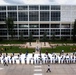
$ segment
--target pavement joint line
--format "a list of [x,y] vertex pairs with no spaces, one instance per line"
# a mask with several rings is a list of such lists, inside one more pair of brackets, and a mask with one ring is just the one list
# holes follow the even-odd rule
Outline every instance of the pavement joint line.
[[42,71],[42,69],[36,69],[33,71]]
[[42,73],[36,73],[33,75],[42,75]]

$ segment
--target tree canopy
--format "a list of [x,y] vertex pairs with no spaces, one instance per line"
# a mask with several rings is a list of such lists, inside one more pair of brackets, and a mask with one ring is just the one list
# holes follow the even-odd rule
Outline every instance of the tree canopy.
[[9,18],[8,17],[5,21],[5,22],[7,26],[7,32],[8,36],[10,34],[13,38],[13,33],[14,23],[13,19]]

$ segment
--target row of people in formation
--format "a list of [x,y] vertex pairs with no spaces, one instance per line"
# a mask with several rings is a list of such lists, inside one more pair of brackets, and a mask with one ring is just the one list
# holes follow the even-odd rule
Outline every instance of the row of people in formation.
[[38,54],[34,54],[32,57],[32,54],[29,53],[28,55],[24,54],[18,54],[18,56],[14,55],[8,56],[7,54],[6,56],[2,54],[0,57],[0,63],[4,63],[5,62],[13,64],[20,63],[25,64],[23,63],[30,64],[37,64],[42,63],[40,64],[51,63],[76,63],[76,55],[72,54],[74,55],[67,55],[69,54],[64,55],[64,54],[59,55],[55,54],[47,54],[49,55],[45,54],[40,54],[42,55]]

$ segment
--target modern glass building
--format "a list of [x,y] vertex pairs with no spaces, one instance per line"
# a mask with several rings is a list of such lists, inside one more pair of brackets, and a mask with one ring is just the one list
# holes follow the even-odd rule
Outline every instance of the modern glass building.
[[72,37],[72,34],[73,24],[76,18],[76,5],[4,5],[0,6],[0,38],[7,39],[8,39],[8,37],[12,38],[11,37],[10,33],[8,36],[7,31],[7,27],[5,23],[6,18],[12,18],[14,22],[15,26],[14,24],[13,34],[14,32],[14,39],[19,39],[21,35],[22,32],[24,39],[27,39],[29,37],[29,33],[31,32],[33,36],[33,38],[37,39],[41,39],[43,36],[44,32],[48,33],[47,34],[47,38],[50,39],[52,38],[53,34],[55,35],[56,39],[61,39],[63,37],[69,39],[73,38]]

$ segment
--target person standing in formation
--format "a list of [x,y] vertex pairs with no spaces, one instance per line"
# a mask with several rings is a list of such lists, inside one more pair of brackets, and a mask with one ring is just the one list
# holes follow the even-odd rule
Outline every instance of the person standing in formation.
[[5,67],[5,65],[8,66],[6,59],[7,58],[3,58],[3,63]]

